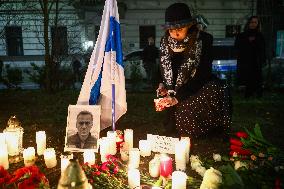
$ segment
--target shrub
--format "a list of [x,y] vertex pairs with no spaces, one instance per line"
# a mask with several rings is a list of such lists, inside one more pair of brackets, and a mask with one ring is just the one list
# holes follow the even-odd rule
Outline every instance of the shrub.
[[23,78],[21,69],[15,67],[11,68],[10,66],[7,66],[7,75],[8,83],[13,85],[17,87],[21,82],[22,84]]
[[46,71],[45,65],[41,66],[36,65],[35,63],[31,63],[32,69],[32,71],[26,70],[26,72],[25,72],[29,77],[29,79],[33,82],[37,84],[39,84],[40,88],[44,88],[45,86],[45,69]]
[[139,91],[141,90],[141,86],[143,82],[143,77],[139,66],[140,64],[140,62],[138,61],[132,61],[131,64],[130,71],[131,69],[130,79],[131,83],[131,87],[133,91]]

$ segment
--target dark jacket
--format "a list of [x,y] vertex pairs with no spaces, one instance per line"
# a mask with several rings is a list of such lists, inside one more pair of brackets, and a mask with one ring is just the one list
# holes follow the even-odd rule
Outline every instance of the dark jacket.
[[[212,47],[213,39],[212,35],[209,34],[205,32],[200,31],[199,35],[199,39],[202,41],[202,48],[201,53],[200,62],[196,70],[196,72],[193,78],[192,78],[186,83],[182,86],[181,86],[177,92],[176,97],[179,101],[185,99],[189,96],[195,93],[200,89],[209,81],[214,78],[212,74]],[[181,59],[183,55],[182,53],[175,53],[175,55],[171,58],[176,59],[175,63],[181,61]],[[174,68],[175,69],[179,69],[175,67],[173,67],[173,72],[175,72]]]
[[[83,146],[82,149],[92,149],[97,148],[97,139],[91,135],[91,132],[85,141]],[[67,141],[67,145],[68,147],[72,146],[76,146],[76,148],[81,148],[81,140],[77,132],[76,134],[69,137],[68,137]]]
[[159,56],[159,51],[157,47],[153,44],[154,45],[147,45],[143,50],[143,62],[152,62],[152,63],[156,61],[156,60]]
[[265,56],[265,44],[263,35],[259,32],[255,30],[247,30],[247,31],[240,33],[236,38],[235,43],[235,47],[237,51],[237,75],[238,83],[241,84],[245,84],[251,80],[261,80],[261,72],[262,66],[265,62],[266,57]]

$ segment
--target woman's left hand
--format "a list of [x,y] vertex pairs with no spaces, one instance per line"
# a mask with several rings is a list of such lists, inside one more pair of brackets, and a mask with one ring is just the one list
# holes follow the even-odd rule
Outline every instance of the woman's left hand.
[[178,102],[178,101],[175,97],[171,97],[169,96],[164,98],[166,98],[166,100],[167,104],[164,106],[169,107],[176,105]]

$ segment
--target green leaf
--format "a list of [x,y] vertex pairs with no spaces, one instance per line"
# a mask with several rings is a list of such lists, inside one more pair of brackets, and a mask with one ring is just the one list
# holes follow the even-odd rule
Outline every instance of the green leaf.
[[154,186],[161,186],[163,182],[163,178],[161,177],[155,182]]
[[222,173],[222,186],[223,188],[238,189],[244,189],[244,184],[242,178],[240,176],[230,164],[228,164],[220,167],[219,169]]
[[254,132],[256,136],[260,139],[264,139],[259,125],[257,122],[255,125]]

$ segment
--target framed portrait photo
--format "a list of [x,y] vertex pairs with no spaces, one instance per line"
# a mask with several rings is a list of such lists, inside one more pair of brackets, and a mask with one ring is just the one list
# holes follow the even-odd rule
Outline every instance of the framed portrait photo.
[[100,125],[101,105],[69,105],[68,110],[67,124],[66,131],[65,142],[65,146],[64,151],[78,152],[82,152],[87,149],[91,149],[98,153],[98,145],[100,129]]

